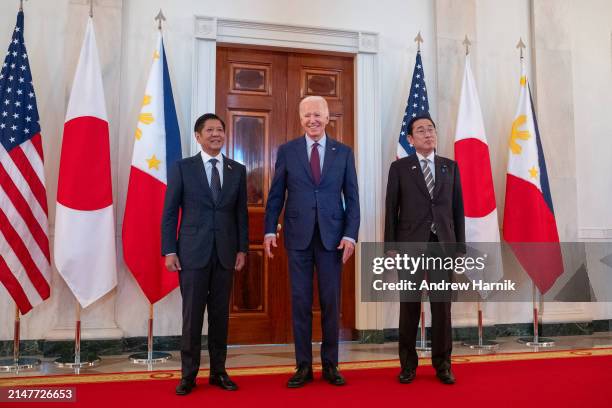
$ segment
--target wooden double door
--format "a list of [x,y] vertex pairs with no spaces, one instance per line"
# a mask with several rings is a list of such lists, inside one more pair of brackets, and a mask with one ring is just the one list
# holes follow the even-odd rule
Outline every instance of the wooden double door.
[[[247,184],[249,215],[249,249],[247,265],[242,271],[235,273],[230,306],[229,340],[231,344],[286,343],[293,341],[291,330],[291,304],[290,283],[282,230],[282,214],[278,226],[279,238],[274,259],[264,257],[263,245],[265,204],[273,176],[278,146],[303,135],[298,113],[299,102],[304,96],[317,95],[325,97],[330,109],[330,122],[326,129],[329,136],[351,146],[354,142],[353,83],[353,56],[325,55],[219,46],[217,50],[216,73],[216,113],[226,121],[226,155],[247,166]],[[353,339],[355,330],[355,270],[353,258],[344,266],[342,276],[341,339]],[[313,340],[317,342],[321,337],[318,289],[315,285],[313,304]]]

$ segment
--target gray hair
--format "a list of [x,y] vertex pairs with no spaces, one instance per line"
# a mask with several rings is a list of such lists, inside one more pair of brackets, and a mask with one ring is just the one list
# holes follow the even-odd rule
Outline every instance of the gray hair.
[[299,112],[301,112],[303,104],[309,102],[320,102],[323,104],[324,108],[324,112],[329,118],[329,108],[326,100],[322,96],[310,95],[312,96],[307,96],[300,101],[299,108]]

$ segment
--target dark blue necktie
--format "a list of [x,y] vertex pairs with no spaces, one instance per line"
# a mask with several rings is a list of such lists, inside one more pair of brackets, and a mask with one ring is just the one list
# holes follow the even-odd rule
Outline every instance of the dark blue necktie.
[[214,202],[215,201],[216,203],[221,191],[221,186],[220,175],[216,165],[218,163],[218,159],[213,158],[208,161],[211,163],[212,167],[211,179],[210,186]]

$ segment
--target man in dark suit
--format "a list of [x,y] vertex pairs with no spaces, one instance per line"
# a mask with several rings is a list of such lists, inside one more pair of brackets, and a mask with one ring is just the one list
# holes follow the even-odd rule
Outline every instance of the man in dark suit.
[[[210,372],[209,383],[227,390],[234,390],[238,388],[227,374],[225,368],[229,311],[229,299],[232,285],[233,271],[244,268],[248,246],[248,219],[245,166],[221,154],[225,139],[225,123],[216,115],[208,113],[200,117],[195,123],[194,132],[202,151],[194,156],[178,161],[169,174],[162,223],[162,250],[168,270],[179,271],[179,280],[182,297],[182,312],[183,318],[181,350],[182,379],[176,390],[177,395],[187,395],[194,386],[200,363],[201,336],[205,307],[208,307],[208,347],[210,359]],[[177,227],[180,217],[180,226],[177,240]]]
[[358,186],[353,153],[349,147],[328,137],[325,132],[325,127],[329,121],[329,111],[325,99],[319,96],[309,96],[302,100],[299,107],[300,122],[306,134],[281,146],[278,150],[273,181],[269,192],[265,215],[265,229],[264,248],[267,256],[273,258],[271,247],[276,247],[276,229],[279,216],[284,206],[285,210],[284,223],[285,245],[288,255],[292,297],[292,317],[297,369],[286,385],[290,388],[300,387],[313,379],[312,368],[312,324],[313,270],[317,272],[321,310],[323,339],[321,347],[323,378],[335,385],[343,385],[345,380],[338,370],[338,352],[341,279],[342,265],[352,256],[357,238],[360,221]]
[[[465,226],[461,186],[458,165],[453,161],[435,154],[437,138],[435,124],[429,115],[412,118],[408,127],[409,131],[408,140],[416,149],[416,154],[400,159],[392,163],[389,173],[386,197],[385,242],[412,242],[429,243],[427,248],[437,248],[435,255],[443,254],[445,244],[465,243]],[[456,380],[451,370],[450,359],[452,348],[451,303],[448,293],[437,293],[442,297],[437,299],[430,294],[430,302],[432,317],[432,363],[441,382],[452,385]],[[404,301],[400,304],[399,339],[399,352],[401,367],[399,378],[400,383],[410,383],[415,378],[418,361],[418,357],[415,347],[417,330],[421,309],[420,300],[412,298],[410,302]],[[452,272],[429,270],[427,279],[431,281],[452,280]],[[425,271],[417,271],[418,280],[422,280]]]

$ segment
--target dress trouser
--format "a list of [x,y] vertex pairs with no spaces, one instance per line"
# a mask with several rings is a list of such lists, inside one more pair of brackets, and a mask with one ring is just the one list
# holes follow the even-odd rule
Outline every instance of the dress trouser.
[[317,274],[321,315],[322,334],[321,357],[323,365],[338,365],[339,324],[342,263],[342,252],[335,249],[330,251],[325,248],[322,243],[317,222],[311,242],[305,250],[287,250],[288,254],[292,296],[292,320],[296,359],[297,365],[312,365],[312,328],[313,274],[315,269]]
[[187,381],[194,382],[199,369],[201,350],[201,337],[205,308],[208,307],[208,348],[210,360],[210,375],[225,373],[225,364],[227,352],[227,342],[229,311],[229,300],[232,286],[233,270],[225,269],[219,261],[215,245],[209,262],[204,268],[196,269],[184,269],[179,272],[179,281],[182,298],[182,312],[183,320],[181,344],[181,356],[182,378]]
[[[452,349],[451,301],[437,301],[430,295],[430,306],[432,318],[431,336],[432,346],[432,364],[436,370],[449,369]],[[421,301],[400,302],[399,335],[399,356],[402,369],[415,369],[418,365],[418,355],[416,349],[416,340],[421,311]],[[428,271],[429,277],[428,281],[439,281],[441,277],[432,275],[432,271]],[[435,243],[439,241],[435,234],[431,233],[429,242]],[[440,296],[444,299],[448,299],[450,297],[444,294]],[[451,279],[450,275],[446,278]]]

